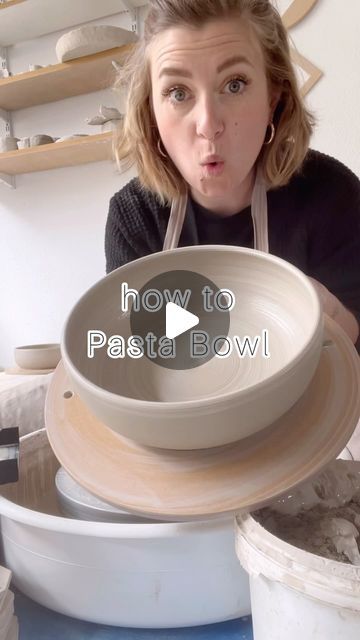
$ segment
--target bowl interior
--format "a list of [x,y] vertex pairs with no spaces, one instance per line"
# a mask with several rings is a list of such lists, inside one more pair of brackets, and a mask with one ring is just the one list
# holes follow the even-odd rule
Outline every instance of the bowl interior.
[[[291,365],[311,344],[320,322],[320,309],[316,294],[304,275],[289,264],[272,256],[250,250],[228,247],[192,247],[152,255],[125,265],[102,279],[80,299],[70,315],[65,328],[62,347],[65,361],[88,381],[104,390],[130,398],[159,402],[190,401],[219,396],[248,388],[271,378]],[[145,356],[135,359],[128,357],[113,359],[108,356],[106,345],[96,350],[93,359],[87,357],[87,331],[103,331],[107,339],[114,335],[122,335],[126,339],[131,335],[130,318],[120,309],[120,290],[122,282],[127,282],[129,287],[139,290],[152,278],[168,270],[184,269],[188,269],[211,279],[220,288],[230,289],[235,295],[236,303],[230,314],[229,338],[233,349],[231,355],[226,358],[216,356],[206,363],[193,369],[181,370],[167,369],[154,363]],[[247,337],[251,340],[252,350],[242,350]]]

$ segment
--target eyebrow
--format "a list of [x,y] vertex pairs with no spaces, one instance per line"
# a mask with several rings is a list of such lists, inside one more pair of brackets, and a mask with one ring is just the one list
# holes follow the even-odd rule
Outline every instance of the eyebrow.
[[[229,67],[239,63],[244,63],[250,66],[253,66],[248,59],[244,56],[239,55],[235,55],[230,58],[219,65],[216,70],[218,74]],[[159,74],[159,79],[164,75],[174,75],[192,78],[192,73],[188,70],[175,67],[164,67]]]

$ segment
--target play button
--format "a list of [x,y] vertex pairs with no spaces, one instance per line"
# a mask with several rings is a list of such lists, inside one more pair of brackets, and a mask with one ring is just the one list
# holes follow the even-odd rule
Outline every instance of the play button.
[[230,325],[229,301],[217,284],[200,274],[192,271],[182,270],[175,270],[162,273],[146,282],[138,292],[135,303],[131,306],[130,321],[131,334],[144,346],[144,355],[153,362],[165,368],[183,370],[198,367],[211,359],[215,354],[211,347],[216,340],[216,350],[220,350],[225,338],[228,334]]
[[173,302],[168,302],[166,306],[166,338],[173,339],[189,330],[199,324],[199,317],[187,311]]

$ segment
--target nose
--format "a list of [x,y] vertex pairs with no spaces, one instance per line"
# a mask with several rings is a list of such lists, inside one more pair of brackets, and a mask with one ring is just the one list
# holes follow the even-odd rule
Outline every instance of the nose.
[[199,100],[198,107],[196,113],[196,131],[197,135],[209,140],[213,140],[219,136],[224,130],[224,122],[220,110],[220,108],[215,99],[211,97],[205,97],[201,100]]

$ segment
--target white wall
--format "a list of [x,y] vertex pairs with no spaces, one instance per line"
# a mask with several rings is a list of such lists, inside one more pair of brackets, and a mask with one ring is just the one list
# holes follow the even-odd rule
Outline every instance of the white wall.
[[[13,362],[13,350],[16,345],[32,343],[59,341],[66,316],[82,293],[105,274],[104,231],[110,197],[137,173],[133,170],[122,176],[117,173],[115,166],[108,162],[100,162],[69,168],[23,175],[16,178],[16,190],[11,190],[0,183],[0,253],[2,266],[0,280],[0,366],[11,366]],[[85,123],[85,118],[97,114],[100,104],[123,107],[111,89],[101,91],[14,112],[12,119],[14,136],[21,137],[41,133],[57,136],[79,133],[100,133],[100,127],[91,127]],[[10,68],[13,73],[28,69],[28,64],[56,64],[55,43],[65,30],[7,48]],[[93,22],[131,28],[129,14],[122,13]]]
[[[311,12],[297,25],[291,29],[290,35],[298,51],[323,71],[324,75],[307,96],[307,103],[317,118],[318,123],[312,142],[313,147],[336,157],[350,167],[360,177],[360,49],[359,40],[360,0],[318,0]],[[288,0],[277,0],[280,10],[284,9],[292,3]]]
[[[72,306],[84,291],[105,274],[104,230],[110,196],[134,175],[136,171],[120,176],[109,162],[103,162],[16,177],[17,189],[13,191],[0,184],[0,253],[2,266],[0,280],[0,366],[13,365],[13,349],[15,345],[60,340],[63,324]],[[298,50],[324,71],[324,76],[308,95],[308,103],[320,121],[311,146],[340,158],[360,176],[360,122],[359,115],[360,97],[358,27],[360,20],[360,0],[319,0],[314,10],[290,32]],[[16,112],[13,117],[14,133],[18,138],[40,132],[58,136],[69,134],[94,132],[84,122],[84,118],[96,114],[100,102],[112,106],[115,98],[110,89]],[[8,48],[11,69],[14,73],[26,69],[29,63],[50,64],[56,62],[55,44],[61,32]],[[130,28],[129,15],[123,13],[96,22]],[[282,10],[290,4],[290,0],[277,0]]]

